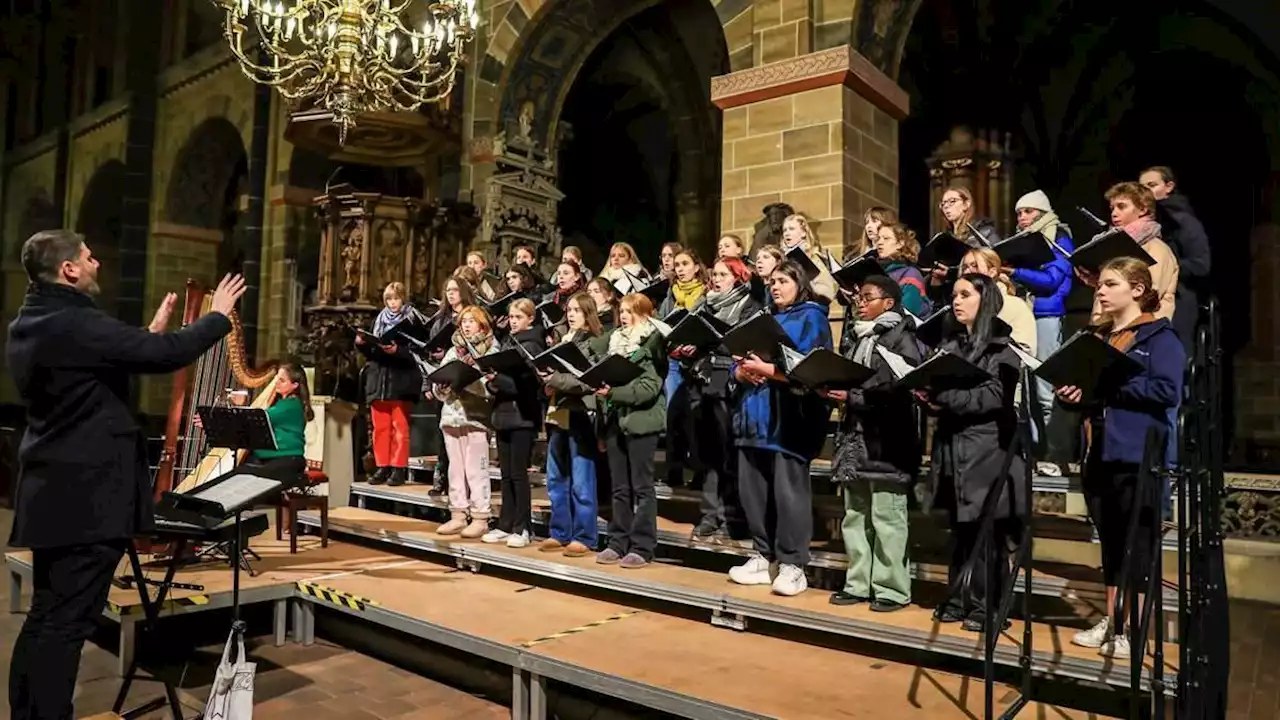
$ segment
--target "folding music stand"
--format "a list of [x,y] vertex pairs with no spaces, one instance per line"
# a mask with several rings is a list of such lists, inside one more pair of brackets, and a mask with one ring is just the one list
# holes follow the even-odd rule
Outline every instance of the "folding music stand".
[[[233,577],[232,599],[233,633],[243,634],[247,626],[240,618],[240,557],[243,534],[242,513],[266,498],[280,493],[284,484],[277,480],[234,471],[215,480],[205,483],[186,493],[165,492],[159,505],[167,517],[211,530],[234,514],[235,525],[231,549]],[[201,407],[196,409],[211,446],[240,450],[276,449],[274,434],[264,409],[232,407]],[[135,547],[130,543],[128,554],[144,612],[143,630],[154,630],[169,589],[182,586],[173,582],[188,538],[179,537],[166,569],[165,579],[158,583],[147,581]],[[175,720],[182,720],[184,715],[172,682],[155,678],[165,686],[166,696],[148,702],[133,710],[122,712],[122,708],[138,669],[136,653],[113,704],[113,711],[126,719],[142,716],[168,704]],[[148,584],[158,585],[156,597],[151,599],[147,590]]]

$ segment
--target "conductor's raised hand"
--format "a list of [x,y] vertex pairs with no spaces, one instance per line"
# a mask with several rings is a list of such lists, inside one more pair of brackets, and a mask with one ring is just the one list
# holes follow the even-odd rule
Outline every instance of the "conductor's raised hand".
[[211,303],[211,311],[220,313],[229,316],[235,309],[237,302],[246,291],[246,282],[242,275],[236,274],[227,274],[221,281],[214,292]]
[[176,307],[177,299],[176,293],[171,292],[166,294],[158,308],[148,328],[151,333],[160,333],[164,332],[168,325],[172,316],[173,311]]

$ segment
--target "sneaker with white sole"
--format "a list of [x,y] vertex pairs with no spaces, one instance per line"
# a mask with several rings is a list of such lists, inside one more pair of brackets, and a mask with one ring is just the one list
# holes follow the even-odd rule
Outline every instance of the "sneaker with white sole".
[[1038,462],[1036,465],[1037,474],[1044,476],[1057,478],[1062,476],[1062,470],[1058,464],[1049,462]]
[[781,564],[778,573],[772,584],[772,593],[788,597],[798,595],[807,589],[807,580],[804,570],[801,566],[789,564]]
[[504,542],[511,536],[511,534],[496,528],[490,530],[481,537],[481,542],[488,544],[496,544]]
[[1076,633],[1072,638],[1071,642],[1078,646],[1089,648],[1100,648],[1106,640],[1110,625],[1110,617],[1104,617],[1090,629]]
[[523,548],[529,546],[531,541],[528,531],[523,531],[520,533],[514,533],[507,536],[506,541],[507,548]]
[[1117,635],[1110,641],[1103,644],[1099,649],[1099,654],[1104,657],[1115,659],[1126,659],[1131,657],[1131,651],[1129,639],[1124,635]]
[[735,583],[743,585],[770,585],[773,581],[773,569],[769,561],[761,555],[757,554],[751,557],[742,565],[734,567],[729,570],[729,577]]

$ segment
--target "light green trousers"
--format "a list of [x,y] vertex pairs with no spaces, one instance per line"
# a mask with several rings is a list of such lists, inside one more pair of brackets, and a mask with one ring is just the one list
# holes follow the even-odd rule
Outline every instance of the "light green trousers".
[[907,487],[894,484],[883,484],[876,486],[869,482],[855,482],[842,487],[845,511],[841,526],[842,535],[849,561],[844,591],[857,597],[907,604],[911,602],[911,582],[907,556],[909,528]]

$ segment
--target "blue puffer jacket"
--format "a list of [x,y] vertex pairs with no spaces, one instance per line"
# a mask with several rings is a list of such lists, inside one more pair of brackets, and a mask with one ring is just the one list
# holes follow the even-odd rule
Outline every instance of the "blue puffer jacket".
[[[827,401],[812,393],[804,393],[777,382],[769,381],[759,385],[745,385],[740,388],[733,416],[734,437],[737,446],[781,452],[806,462],[811,461],[821,451],[827,435],[826,424],[830,411]],[[805,302],[774,314],[775,318],[801,353],[807,353],[817,348],[832,349],[833,345],[827,307],[815,302]]]
[[[1072,286],[1073,271],[1069,260],[1057,248],[1053,248],[1055,259],[1038,269],[1015,269],[1011,276],[1012,280],[1030,291],[1033,296],[1033,311],[1035,317],[1062,317],[1065,313],[1065,303]],[[1074,246],[1069,230],[1060,224],[1057,229],[1055,241],[1065,252],[1074,252]]]
[[1091,411],[1094,442],[1101,438],[1101,461],[1141,464],[1146,433],[1152,426],[1168,429],[1169,409],[1178,407],[1182,396],[1185,361],[1185,350],[1171,324],[1166,319],[1157,319],[1138,326],[1135,339],[1126,354],[1143,365],[1144,370],[1114,391]]

